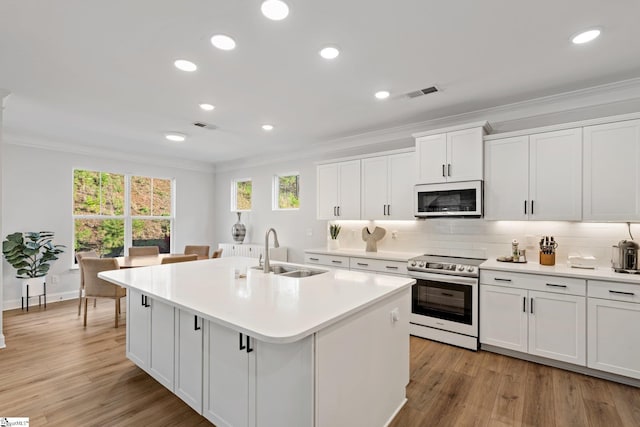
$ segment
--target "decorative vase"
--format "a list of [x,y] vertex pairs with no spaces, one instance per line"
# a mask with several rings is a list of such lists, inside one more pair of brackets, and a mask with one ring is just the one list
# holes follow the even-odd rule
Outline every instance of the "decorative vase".
[[336,239],[329,239],[327,245],[328,250],[335,250],[339,249],[339,241]]
[[233,240],[237,243],[242,243],[245,237],[246,233],[246,229],[245,225],[240,222],[241,220],[241,212],[237,212],[237,214],[238,218],[236,223],[232,226],[232,230],[231,231]]

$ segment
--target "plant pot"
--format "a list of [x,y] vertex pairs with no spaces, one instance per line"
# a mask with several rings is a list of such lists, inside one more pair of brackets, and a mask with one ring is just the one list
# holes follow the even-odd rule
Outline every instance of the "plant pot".
[[336,250],[340,248],[339,241],[336,239],[329,239],[327,243],[327,246],[328,250]]
[[45,288],[46,276],[41,277],[33,278],[26,278],[20,279],[22,291],[22,297],[29,297],[41,295],[45,294]]

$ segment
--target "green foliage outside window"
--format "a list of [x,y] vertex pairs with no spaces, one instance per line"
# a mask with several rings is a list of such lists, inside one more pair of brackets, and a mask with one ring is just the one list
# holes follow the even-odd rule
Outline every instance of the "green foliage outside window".
[[236,181],[236,210],[251,210],[252,183],[251,179],[246,181]]
[[299,175],[282,176],[278,176],[278,209],[292,209],[299,208]]

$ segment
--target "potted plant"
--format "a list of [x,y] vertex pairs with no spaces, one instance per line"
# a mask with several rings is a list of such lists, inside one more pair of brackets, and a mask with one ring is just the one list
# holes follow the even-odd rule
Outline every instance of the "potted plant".
[[341,230],[341,226],[337,224],[330,224],[329,229],[330,241],[329,239],[328,245],[328,249],[338,249],[339,245],[338,236]]
[[29,294],[34,295],[39,295],[44,294],[44,284],[46,279],[43,279],[47,274],[53,261],[57,260],[59,254],[64,252],[65,245],[53,245],[54,232],[42,231],[39,232],[27,232],[23,233],[19,232],[9,234],[3,242],[2,247],[2,251],[8,263],[12,265],[17,271],[16,277],[22,280],[22,289],[23,297],[27,295],[27,289],[31,288]]

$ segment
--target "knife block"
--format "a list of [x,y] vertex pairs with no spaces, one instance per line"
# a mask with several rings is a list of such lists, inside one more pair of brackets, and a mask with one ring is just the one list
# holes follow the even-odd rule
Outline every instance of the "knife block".
[[539,261],[540,265],[553,266],[555,265],[555,253],[549,254],[545,254],[541,251],[539,254]]

